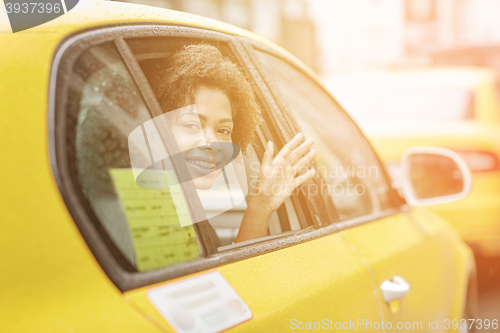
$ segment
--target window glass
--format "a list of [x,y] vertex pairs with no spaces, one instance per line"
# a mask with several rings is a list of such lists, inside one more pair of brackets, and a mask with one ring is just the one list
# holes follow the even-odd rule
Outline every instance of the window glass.
[[375,211],[389,207],[389,194],[390,188],[382,172],[381,167],[373,150],[352,122],[327,93],[318,86],[313,80],[282,60],[267,53],[256,50],[257,57],[264,69],[264,73],[273,93],[292,118],[288,118],[308,137],[312,137],[316,140],[313,147],[318,152],[315,159],[320,176],[325,180],[321,188],[308,188],[308,195],[322,194],[330,197],[334,204],[340,219],[343,220],[371,213]]
[[140,154],[148,149],[146,141],[130,140],[130,136],[150,120],[149,113],[133,81],[113,44],[103,44],[90,48],[81,55],[74,66],[70,79],[68,124],[75,129],[68,131],[73,168],[78,182],[96,218],[111,240],[133,267],[140,271],[146,271],[197,258],[201,254],[193,225],[181,226],[180,220],[190,219],[186,204],[182,210],[176,209],[176,201],[183,201],[182,193],[174,193],[162,183],[142,187],[140,182],[155,182],[158,178],[147,176],[140,179],[134,176],[131,163],[131,155],[145,163],[150,162],[149,155]]

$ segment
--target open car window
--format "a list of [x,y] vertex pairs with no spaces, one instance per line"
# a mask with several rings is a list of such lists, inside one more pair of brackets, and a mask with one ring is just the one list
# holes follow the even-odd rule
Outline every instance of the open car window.
[[[219,159],[214,155],[212,162],[215,171],[221,171],[209,188],[197,189],[197,194],[204,210],[204,215],[217,236],[218,240],[217,245],[221,251],[246,244],[233,244],[237,235],[249,201],[255,188],[265,144],[269,140],[274,141],[267,124],[263,118],[259,116],[259,126],[253,129],[253,140],[247,147],[239,147],[228,143],[222,144],[224,151],[231,150],[234,158],[229,158],[224,165],[218,165]],[[169,62],[174,53],[187,45],[197,44],[204,41],[193,39],[146,38],[127,40],[131,50],[151,86],[158,85],[158,78],[153,76],[159,71],[163,70],[165,66],[169,66]],[[302,229],[296,209],[290,198],[270,217],[267,239],[296,232]],[[195,104],[167,111],[154,119],[168,118],[170,130],[160,124],[157,128],[176,131],[172,124],[186,112],[185,107],[191,107],[191,113],[197,113]],[[229,47],[223,43],[214,44],[223,56],[240,66],[236,58]],[[196,164],[194,168],[201,166],[209,167],[210,163],[206,163],[190,160],[189,156],[196,155],[185,151],[184,159],[187,164],[192,163]],[[186,139],[181,139],[177,137],[177,146],[184,146]],[[194,126],[204,119],[193,117]],[[176,74],[174,68],[167,72]],[[159,78],[168,81],[169,77]],[[178,91],[171,91],[172,94],[178,94]],[[241,126],[242,130],[247,130],[245,126]],[[219,143],[210,143],[215,147]],[[191,151],[196,147],[188,147]],[[202,137],[201,141],[208,140]],[[169,94],[170,90],[163,93]]]

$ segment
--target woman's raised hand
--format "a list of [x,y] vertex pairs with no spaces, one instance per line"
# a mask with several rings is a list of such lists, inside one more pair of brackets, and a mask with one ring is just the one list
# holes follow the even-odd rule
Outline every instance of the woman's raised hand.
[[305,173],[301,173],[314,158],[316,151],[310,149],[314,141],[311,137],[304,141],[304,135],[299,133],[281,149],[277,156],[273,158],[274,148],[273,143],[269,141],[266,148],[260,170],[258,180],[253,195],[252,200],[258,203],[263,208],[269,208],[270,212],[276,211],[291,194],[297,188],[313,177],[315,173],[314,169],[309,170]]
[[315,173],[314,168],[301,174],[301,169],[307,166],[311,162],[317,152],[310,149],[314,140],[310,138],[304,141],[304,135],[300,132],[291,141],[287,143],[277,155],[273,159],[274,148],[272,142],[268,142],[264,155],[256,185],[253,188],[253,195],[249,203],[245,213],[237,236],[234,242],[240,242],[265,236],[267,232],[269,219],[272,213],[277,210],[292,193],[297,188],[313,177]]

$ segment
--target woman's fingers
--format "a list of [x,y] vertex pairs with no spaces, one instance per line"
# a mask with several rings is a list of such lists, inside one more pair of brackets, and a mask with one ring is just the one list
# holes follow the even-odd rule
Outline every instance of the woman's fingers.
[[307,166],[313,159],[316,154],[316,149],[315,151],[314,149],[310,151],[293,165],[293,174],[296,175],[303,167],[307,167]]
[[287,160],[289,164],[294,165],[303,155],[307,153],[314,142],[313,138],[309,138],[298,147],[293,150],[288,157]]
[[300,176],[295,178],[295,188],[297,188],[310,179],[314,176],[316,171],[315,169],[312,169]]
[[304,135],[301,133],[299,133],[283,147],[277,155],[276,157],[282,157],[283,159],[287,159],[287,158],[293,150],[303,142]]
[[266,149],[263,156],[262,165],[260,166],[265,167],[270,165],[273,158],[274,150],[274,146],[272,142],[273,141],[268,141]]

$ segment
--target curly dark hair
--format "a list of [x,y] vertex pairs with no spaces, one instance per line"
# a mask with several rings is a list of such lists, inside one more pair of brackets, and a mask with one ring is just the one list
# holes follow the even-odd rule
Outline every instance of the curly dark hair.
[[241,68],[223,55],[216,47],[205,43],[198,43],[187,45],[177,51],[170,57],[157,63],[145,73],[147,77],[163,111],[168,112],[194,103],[194,96],[197,90],[202,86],[219,89],[225,93],[230,101],[234,125],[232,140],[245,153],[248,146],[253,142],[256,128],[260,120],[260,110],[251,85],[246,78]]

